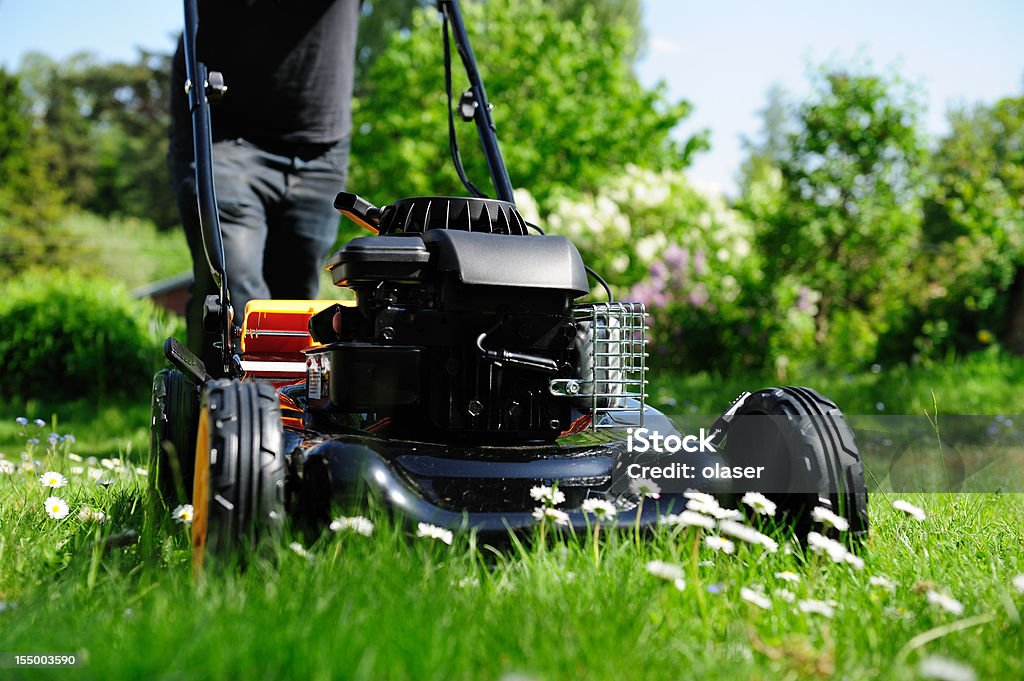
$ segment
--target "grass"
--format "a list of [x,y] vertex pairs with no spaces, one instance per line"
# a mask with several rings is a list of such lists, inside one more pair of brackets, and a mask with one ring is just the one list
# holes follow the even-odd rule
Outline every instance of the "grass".
[[[81,456],[118,457],[126,462],[114,485],[103,487],[72,471],[65,444],[32,454],[48,469],[60,470],[72,480],[61,492],[72,511],[61,521],[46,517],[37,473],[0,474],[0,651],[77,652],[87,660],[74,679],[498,679],[519,674],[532,679],[823,678],[917,679],[924,658],[941,655],[970,665],[980,679],[1024,678],[1024,596],[1011,583],[1024,569],[1024,494],[904,495],[929,514],[921,523],[892,508],[893,495],[874,494],[870,508],[872,534],[862,553],[864,570],[816,555],[739,546],[735,556],[718,553],[697,542],[696,530],[665,528],[639,543],[628,534],[602,533],[596,561],[591,537],[543,538],[499,552],[476,546],[472,536],[456,536],[453,546],[412,536],[410,529],[370,508],[376,526],[373,537],[328,533],[318,538],[282,537],[245,571],[226,569],[194,582],[188,560],[187,530],[162,514],[147,517],[143,480],[133,469],[144,459],[147,407],[99,407],[83,403],[59,410],[58,433],[74,432]],[[931,404],[931,390],[945,411],[956,412],[955,395],[991,394],[971,409],[1023,414],[1004,383],[1024,367],[1020,361],[988,356],[963,366],[891,371],[825,383],[808,381],[841,403],[868,405],[881,393],[900,414]],[[662,379],[655,390],[709,413],[757,381],[721,381],[706,377]],[[0,450],[16,461],[25,443],[13,416],[50,418],[51,407],[21,403],[0,406]],[[834,617],[804,613],[781,597],[784,588],[800,598],[835,602]],[[678,564],[686,577],[683,591],[645,570],[651,559]],[[928,602],[928,590],[949,593],[965,606],[959,616]],[[772,604],[764,610],[740,598],[742,587],[764,589]],[[36,669],[14,678],[67,679],[71,671]],[[84,505],[104,510],[108,520],[101,525],[77,519]],[[142,533],[141,543],[107,548],[129,529]],[[894,592],[868,584],[871,576],[885,576],[896,585]],[[800,583],[789,584],[774,575],[786,569],[800,575]],[[287,548],[292,540],[302,541],[312,560]]]

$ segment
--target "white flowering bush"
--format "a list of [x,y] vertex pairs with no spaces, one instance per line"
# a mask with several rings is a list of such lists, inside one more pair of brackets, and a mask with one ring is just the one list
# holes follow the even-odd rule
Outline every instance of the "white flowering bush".
[[[567,236],[577,244],[587,264],[609,281],[619,298],[644,302],[650,310],[655,351],[660,363],[697,369],[723,369],[735,366],[759,366],[766,363],[765,342],[766,322],[758,317],[761,274],[760,256],[755,251],[754,226],[729,206],[720,194],[694,187],[680,171],[654,171],[628,165],[623,174],[610,180],[598,194],[555,193],[545,206],[542,219],[530,197],[523,191],[516,196],[528,220],[536,216],[547,232]],[[596,288],[594,296],[604,295]]]

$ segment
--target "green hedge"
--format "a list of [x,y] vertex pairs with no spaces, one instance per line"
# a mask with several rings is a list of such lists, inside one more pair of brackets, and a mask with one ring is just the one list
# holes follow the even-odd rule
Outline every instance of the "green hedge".
[[147,300],[133,300],[124,286],[105,279],[74,274],[37,272],[25,275],[0,285],[0,396],[49,400],[67,400],[113,396],[142,397],[150,391],[151,375],[162,363],[162,344],[167,335],[181,334],[181,321],[159,310]]

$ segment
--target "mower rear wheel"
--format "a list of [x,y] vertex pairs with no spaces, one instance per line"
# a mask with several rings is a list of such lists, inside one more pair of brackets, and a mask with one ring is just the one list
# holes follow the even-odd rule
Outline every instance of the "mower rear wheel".
[[244,553],[254,548],[262,538],[274,533],[280,527],[284,517],[284,487],[286,464],[283,452],[283,436],[278,398],[275,390],[268,384],[222,379],[209,384],[204,392],[195,450],[195,475],[193,495],[194,514],[192,528],[194,569],[201,570],[208,559],[244,558]]
[[150,495],[154,498],[159,498],[167,507],[191,502],[194,465],[194,456],[200,399],[199,388],[176,369],[160,370],[154,377],[152,395],[150,451],[148,475]]
[[[861,458],[853,432],[835,403],[811,389],[802,387],[785,387],[760,390],[746,398],[728,430],[723,455],[731,466],[766,466],[768,478],[754,485],[748,480],[737,480],[733,492],[760,491],[777,504],[777,520],[791,526],[801,542],[815,526],[810,513],[815,506],[824,507],[848,520],[849,530],[844,536],[857,542],[866,539],[868,532],[868,495]],[[743,418],[750,416],[766,416],[772,418]]]

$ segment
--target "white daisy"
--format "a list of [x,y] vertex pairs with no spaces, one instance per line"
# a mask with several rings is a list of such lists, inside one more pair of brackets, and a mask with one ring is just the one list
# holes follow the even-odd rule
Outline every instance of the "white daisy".
[[580,507],[584,512],[593,515],[599,520],[607,520],[615,517],[617,510],[613,504],[605,500],[594,498],[585,500]]
[[788,582],[797,583],[801,581],[801,577],[796,573],[788,570],[784,571],[776,572],[774,576],[778,579]]
[[80,475],[84,474],[85,470],[84,466],[71,466],[68,471],[73,475]]
[[1024,594],[1024,574],[1014,576],[1011,582],[1016,590]]
[[671,526],[691,526],[700,527],[706,529],[714,529],[716,524],[714,519],[703,514],[688,510],[686,510],[679,514],[670,514],[659,518],[659,523]]
[[702,503],[718,505],[717,499],[713,495],[701,492],[693,491],[687,491],[682,495],[687,499],[700,502]]
[[705,538],[705,544],[709,547],[715,550],[730,554],[734,553],[735,549],[735,545],[729,540],[717,535],[711,535],[706,537]]
[[552,487],[546,486],[536,486],[530,489],[530,494],[533,499],[549,505],[554,506],[564,503],[566,498],[564,493]]
[[85,506],[78,512],[78,519],[83,522],[95,522],[100,524],[104,523],[106,517],[104,512]]
[[807,536],[807,542],[812,551],[816,553],[826,553],[833,562],[841,563],[846,561],[849,554],[848,550],[844,545],[817,532],[811,531]]
[[556,525],[568,526],[570,522],[568,514],[561,510],[546,506],[536,508],[532,514],[535,519],[539,521],[545,519],[551,519]]
[[371,536],[374,529],[374,524],[369,520],[362,516],[355,516],[353,517],[340,517],[333,520],[330,524],[330,529],[335,532],[350,531],[363,536]]
[[420,522],[417,526],[417,537],[430,538],[438,540],[446,544],[451,545],[453,541],[453,534],[451,531],[428,523]]
[[740,597],[744,600],[762,609],[771,609],[771,600],[762,593],[746,587],[740,588]]
[[972,667],[963,663],[940,656],[930,656],[920,661],[919,670],[922,677],[942,681],[976,681],[977,677]]
[[676,588],[681,591],[685,589],[684,571],[680,566],[662,561],[655,560],[647,563],[646,566],[647,571],[656,577],[673,583]]
[[39,479],[40,483],[45,487],[54,489],[62,487],[67,484],[67,480],[61,473],[54,471],[48,471],[41,475]]
[[307,550],[303,545],[298,542],[293,542],[289,544],[289,547],[293,552],[302,557],[312,561],[314,559],[314,555]]
[[737,521],[726,519],[719,522],[719,530],[723,533],[745,542],[755,545],[760,545],[772,553],[778,551],[778,545],[776,541],[760,532]]
[[845,562],[853,567],[858,570],[863,570],[865,566],[865,563],[863,559],[851,552],[848,552],[844,558]]
[[632,493],[642,497],[648,497],[654,499],[660,499],[661,488],[657,484],[650,480],[639,478],[631,480],[629,488]]
[[920,522],[926,520],[926,514],[922,509],[902,499],[899,499],[892,502],[893,508],[902,512]]
[[44,504],[46,511],[50,518],[58,520],[65,518],[69,513],[69,508],[67,503],[59,497],[52,496],[47,498]]
[[178,505],[172,512],[172,516],[177,523],[181,524],[189,524],[193,521],[194,510],[192,504]]
[[927,601],[932,604],[936,605],[953,614],[958,616],[964,613],[964,606],[961,602],[949,595],[933,590],[929,590],[926,594]]
[[828,603],[823,601],[810,599],[800,600],[797,605],[800,611],[806,613],[820,614],[826,617],[831,618],[834,614],[834,607]]
[[87,474],[90,480],[97,481],[104,475],[103,470],[91,467],[87,469]]
[[746,492],[741,499],[741,502],[745,504],[755,511],[758,515],[775,516],[777,505],[762,494],[757,492]]
[[778,597],[784,601],[788,603],[793,603],[796,599],[796,595],[792,592],[786,589],[779,589],[774,592],[774,595]]
[[814,521],[823,525],[832,527],[839,531],[847,531],[849,528],[849,522],[844,518],[823,507],[816,507],[811,511],[811,516]]
[[144,477],[148,476],[148,469],[141,467],[136,467],[134,470],[135,474],[139,476]]
[[0,460],[0,474],[7,474],[9,475],[15,472],[16,468],[13,462],[6,460]]
[[871,576],[868,581],[869,585],[891,591],[895,591],[897,585],[885,576],[877,575],[879,576]]

